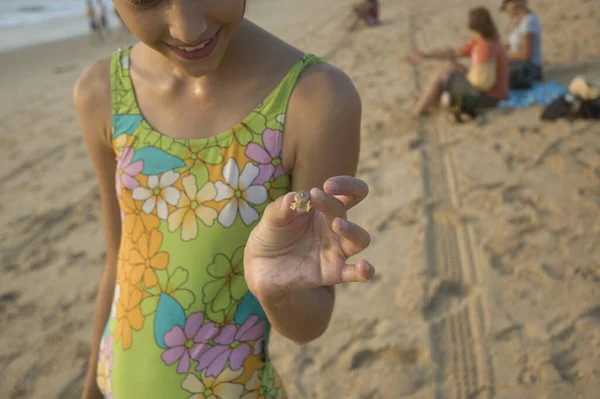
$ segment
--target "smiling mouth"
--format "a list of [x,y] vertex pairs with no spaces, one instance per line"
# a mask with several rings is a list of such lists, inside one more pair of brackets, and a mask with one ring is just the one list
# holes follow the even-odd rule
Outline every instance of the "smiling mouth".
[[221,27],[215,34],[209,38],[196,44],[190,45],[174,45],[168,44],[171,51],[181,58],[188,61],[197,61],[209,57],[215,50],[220,37]]
[[218,31],[209,38],[200,43],[193,46],[189,46],[171,45],[170,46],[186,52],[193,52],[198,51],[203,49],[208,45],[214,40],[215,40],[220,31],[220,28]]
[[197,45],[192,47],[188,46],[173,46],[183,51],[189,52],[193,52],[202,49],[211,42],[214,38],[214,36]]

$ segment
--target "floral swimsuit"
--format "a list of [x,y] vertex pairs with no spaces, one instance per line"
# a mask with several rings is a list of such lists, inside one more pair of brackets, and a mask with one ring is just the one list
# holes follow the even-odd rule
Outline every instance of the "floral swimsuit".
[[269,323],[258,301],[248,290],[244,276],[243,260],[244,246],[267,205],[290,190],[290,180],[281,163],[282,138],[288,102],[297,79],[307,66],[323,61],[308,54],[292,68],[274,91],[242,122],[232,129],[214,137],[188,140],[167,137],[153,129],[143,117],[137,103],[129,72],[130,48],[113,54],[111,65],[111,82],[113,125],[112,144],[117,157],[116,190],[121,210],[122,230],[115,293],[111,312],[101,344],[97,381],[106,398],[123,399],[182,399],[186,398],[259,399],[285,398],[285,393],[268,355]]

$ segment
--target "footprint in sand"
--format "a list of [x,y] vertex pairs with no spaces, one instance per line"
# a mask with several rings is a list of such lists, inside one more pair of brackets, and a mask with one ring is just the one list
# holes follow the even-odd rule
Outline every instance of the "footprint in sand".
[[20,399],[31,398],[36,386],[36,382],[41,373],[41,368],[38,364],[34,364],[31,368],[29,368],[21,378],[15,383],[12,394],[10,397],[12,399]]
[[596,306],[589,309],[582,314],[578,319],[575,325],[580,328],[585,328],[583,329],[588,330],[591,328],[595,328],[600,331],[600,306]]
[[349,369],[354,370],[362,368],[369,368],[375,363],[384,363],[388,362],[396,365],[399,363],[406,365],[414,365],[418,363],[424,363],[430,360],[427,351],[416,348],[409,348],[403,349],[395,347],[387,347],[378,350],[366,349],[360,350],[353,355]]
[[73,380],[57,395],[56,399],[66,399],[77,398],[81,396],[85,378],[87,373],[87,371],[84,367],[83,370],[80,374],[73,378]]
[[465,285],[459,281],[438,280],[434,282],[434,284],[430,289],[433,293],[423,309],[423,314],[426,320],[441,317],[459,303],[462,303],[472,295],[472,291],[470,287]]
[[10,291],[8,292],[0,295],[0,315],[6,312],[8,308],[9,307],[15,304],[21,294],[18,292],[14,291]]
[[555,354],[552,358],[551,362],[554,367],[559,374],[563,381],[567,381],[572,382],[576,379],[577,375],[575,368],[577,364],[577,359],[571,351],[566,350],[562,350]]
[[473,294],[472,289],[459,281],[455,281],[436,279],[429,280],[424,277],[419,279],[410,279],[402,280],[396,289],[395,296],[395,305],[405,316],[412,317],[416,317],[425,320],[439,319],[470,298]]

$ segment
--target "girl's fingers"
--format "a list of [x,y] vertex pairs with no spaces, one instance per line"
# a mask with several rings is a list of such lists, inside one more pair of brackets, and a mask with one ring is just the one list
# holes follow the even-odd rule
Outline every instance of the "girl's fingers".
[[354,265],[345,265],[341,272],[341,279],[340,283],[345,283],[364,282],[368,281],[372,279],[375,273],[375,268],[367,261],[362,259]]
[[340,266],[331,265],[331,266],[322,271],[322,281],[316,285],[320,286],[333,286],[345,283],[364,282],[371,280],[375,273],[375,268],[367,261],[361,258],[355,265],[347,264],[343,264]]
[[263,215],[262,222],[272,227],[277,228],[286,226],[293,222],[297,217],[301,216],[291,206],[294,201],[295,192],[290,192],[268,205]]
[[340,218],[345,219],[346,217],[347,210],[344,204],[336,197],[317,188],[313,188],[310,192],[310,198],[312,206],[317,210],[323,213],[328,218],[330,226],[336,218]]
[[339,176],[327,180],[324,186],[325,192],[334,196],[343,203],[346,209],[350,209],[362,201],[368,196],[369,190],[369,186],[362,180],[349,176]]
[[371,239],[370,234],[365,230],[359,226],[347,220],[340,218],[336,218],[333,222],[332,227],[333,231],[341,236],[342,239],[340,244],[346,257],[351,257],[363,251],[370,245]]

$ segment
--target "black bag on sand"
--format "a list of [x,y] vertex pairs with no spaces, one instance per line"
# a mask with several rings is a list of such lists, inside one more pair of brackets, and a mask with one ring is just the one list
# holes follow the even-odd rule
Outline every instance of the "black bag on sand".
[[[541,120],[552,121],[562,118],[566,118],[570,116],[574,107],[574,101],[574,97],[568,94],[563,96],[559,97],[551,102],[543,111],[541,116]],[[570,99],[571,96],[573,99]]]
[[584,100],[571,94],[567,94],[552,101],[542,112],[541,119],[547,121],[553,121],[561,118],[580,119],[600,119],[600,97],[592,100]]
[[587,119],[600,119],[600,97],[593,100],[582,100],[579,113],[581,114],[580,118]]

